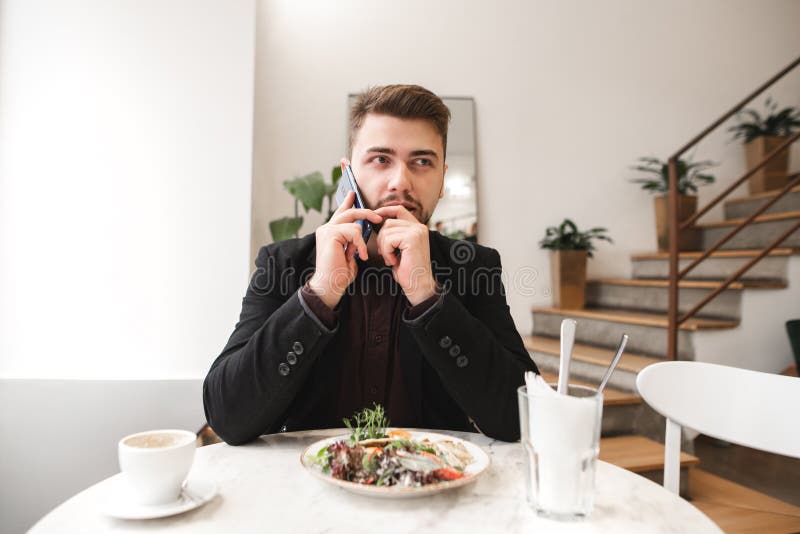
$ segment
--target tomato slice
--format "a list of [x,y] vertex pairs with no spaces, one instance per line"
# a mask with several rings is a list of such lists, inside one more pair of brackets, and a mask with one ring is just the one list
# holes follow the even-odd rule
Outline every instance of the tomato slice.
[[441,480],[445,480],[447,481],[459,479],[464,477],[465,475],[460,471],[451,467],[444,467],[434,471],[434,475]]

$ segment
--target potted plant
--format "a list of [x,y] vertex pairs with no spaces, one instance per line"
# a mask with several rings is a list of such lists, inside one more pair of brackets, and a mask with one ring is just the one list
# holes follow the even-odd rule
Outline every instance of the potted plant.
[[[763,117],[756,111],[752,109],[745,109],[737,114],[737,124],[728,130],[734,133],[733,140],[742,139],[744,143],[747,169],[752,169],[769,154],[800,128],[800,111],[793,107],[788,107],[778,110],[778,103],[768,97],[765,104],[767,114]],[[790,153],[788,149],[783,151],[749,178],[749,190],[751,194],[759,193],[783,187],[788,180],[789,158]]]
[[553,288],[553,304],[557,307],[569,309],[580,309],[584,308],[585,298],[587,258],[593,256],[594,245],[592,240],[601,240],[613,242],[611,238],[606,235],[607,228],[598,227],[583,232],[579,231],[574,222],[566,218],[559,226],[551,226],[546,229],[545,236],[539,243],[541,248],[551,250],[551,281]]
[[[668,163],[653,157],[640,157],[637,164],[630,168],[647,174],[643,177],[632,179],[631,182],[640,184],[644,190],[657,195],[654,199],[658,249],[663,252],[669,250],[668,213],[668,201],[669,179]],[[711,184],[715,181],[715,177],[704,172],[718,164],[711,161],[692,162],[688,160],[679,159],[677,163],[678,185],[678,218],[679,224],[687,220],[695,214],[697,209],[697,195],[698,187]],[[680,231],[679,250],[697,250],[701,248],[700,233],[695,227]]]
[[285,217],[270,221],[269,226],[273,241],[276,242],[299,236],[299,231],[305,219],[299,214],[299,205],[302,204],[306,213],[311,209],[322,213],[323,201],[327,199],[327,211],[326,222],[333,215],[332,198],[337,188],[338,181],[341,177],[342,171],[340,166],[334,166],[331,173],[332,183],[326,184],[320,171],[315,172],[283,182],[284,187],[295,199],[293,217]]

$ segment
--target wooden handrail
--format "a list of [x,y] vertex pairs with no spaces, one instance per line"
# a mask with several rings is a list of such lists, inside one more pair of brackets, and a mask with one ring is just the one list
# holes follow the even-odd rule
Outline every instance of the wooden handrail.
[[678,327],[684,322],[696,314],[705,306],[793,233],[800,228],[800,222],[796,223],[751,260],[730,276],[686,313],[679,317],[679,282],[689,272],[712,254],[781,198],[800,182],[800,173],[793,175],[782,190],[708,249],[683,270],[679,271],[679,234],[681,230],[688,228],[757,171],[761,169],[800,138],[800,131],[789,137],[753,167],[689,219],[682,224],[678,220],[678,161],[683,154],[698,143],[758,96],[787,74],[800,65],[800,56],[783,69],[761,85],[745,98],[674,153],[668,160],[668,173],[669,177],[667,205],[669,240],[668,318],[667,359],[677,360]]
[[704,138],[723,123],[780,79],[782,78],[800,64],[800,56],[779,72],[760,86],[749,95],[714,122],[675,153],[672,157],[677,159],[684,153]]

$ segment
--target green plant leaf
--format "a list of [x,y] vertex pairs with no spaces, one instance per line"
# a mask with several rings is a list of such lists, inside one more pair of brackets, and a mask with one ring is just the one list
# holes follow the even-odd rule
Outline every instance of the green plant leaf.
[[299,230],[303,223],[303,217],[283,217],[283,218],[270,221],[269,226],[273,241],[276,242],[282,241],[293,237]]
[[[749,125],[758,127],[762,124],[762,120],[760,114],[756,111],[752,109],[746,109],[740,113],[749,115],[751,121]],[[749,123],[744,123],[747,124]]]
[[323,199],[326,195],[326,187],[321,173],[317,171],[307,175],[289,180],[283,183],[288,192],[300,201],[307,213],[311,209],[321,212]]
[[[669,189],[669,163],[653,157],[640,157],[637,161],[643,162],[647,165],[635,165],[630,167],[651,176],[640,178],[630,179],[629,182],[640,184],[643,190],[653,193],[667,193]],[[699,172],[718,165],[714,161],[706,160],[693,162],[689,159],[678,159],[676,166],[678,180],[677,189],[680,194],[684,194],[688,191],[696,191],[697,185],[705,185],[714,181],[714,176],[705,173],[701,179],[697,177]]]
[[585,250],[589,251],[588,256],[592,257],[591,251],[594,250],[593,240],[596,239],[612,242],[610,238],[606,235],[607,229],[603,227],[596,227],[584,232],[579,231],[573,220],[566,218],[559,226],[552,226],[545,229],[545,236],[539,243],[540,247],[544,249],[557,250]]
[[752,109],[746,109],[736,114],[737,124],[727,130],[734,133],[732,140],[741,139],[748,143],[761,136],[774,136],[790,135],[800,127],[800,123],[795,124],[794,114],[798,112],[797,108],[787,106],[778,112],[778,102],[768,96],[765,103],[766,114],[763,118],[758,112]]

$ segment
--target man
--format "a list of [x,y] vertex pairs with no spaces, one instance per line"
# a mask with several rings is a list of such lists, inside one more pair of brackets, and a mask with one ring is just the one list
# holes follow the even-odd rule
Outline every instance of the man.
[[[209,425],[229,444],[242,444],[269,432],[342,426],[342,418],[376,402],[383,405],[393,426],[481,431],[494,438],[511,441],[519,438],[516,388],[524,383],[524,371],[536,371],[510,316],[502,284],[500,259],[496,250],[444,237],[426,226],[437,203],[444,194],[445,157],[449,110],[436,95],[418,86],[373,87],[360,95],[352,110],[350,125],[350,160],[342,159],[343,166],[351,163],[366,209],[353,209],[353,192],[315,234],[262,247],[234,332],[204,381],[204,404]],[[377,231],[364,243],[358,220],[369,220]]]

